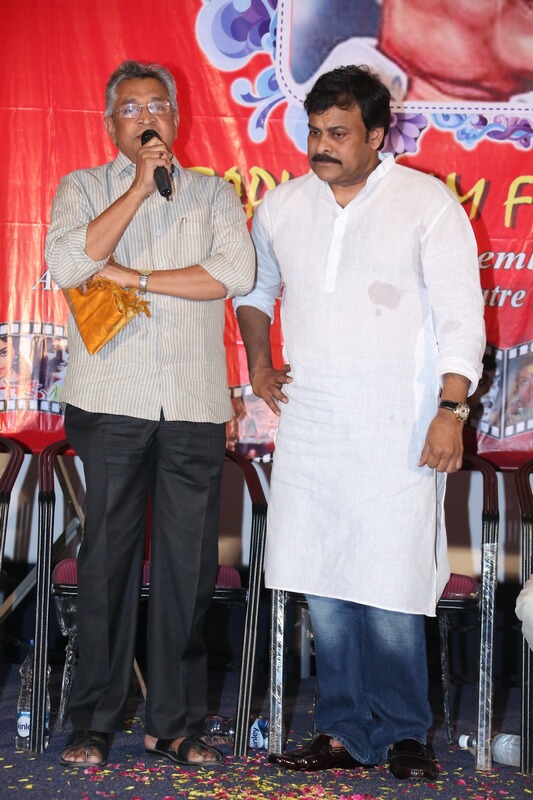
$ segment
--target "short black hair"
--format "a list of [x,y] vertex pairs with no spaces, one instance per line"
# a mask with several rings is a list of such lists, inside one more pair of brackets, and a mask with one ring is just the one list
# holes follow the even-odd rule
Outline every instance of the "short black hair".
[[[389,90],[377,75],[366,65],[349,65],[337,68],[320,76],[307,95],[303,105],[308,115],[319,114],[334,106],[344,110],[358,106],[367,131],[371,131],[377,128],[383,128],[385,138],[389,130],[391,118],[390,104],[391,98]],[[382,141],[379,150],[384,145]]]

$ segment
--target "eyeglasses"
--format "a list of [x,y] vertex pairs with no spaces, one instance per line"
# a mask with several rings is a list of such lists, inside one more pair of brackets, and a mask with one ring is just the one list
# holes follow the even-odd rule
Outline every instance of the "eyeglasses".
[[133,119],[139,117],[142,108],[146,107],[152,116],[162,116],[168,113],[171,107],[170,101],[151,101],[145,104],[127,103],[122,105],[114,111],[126,119]]

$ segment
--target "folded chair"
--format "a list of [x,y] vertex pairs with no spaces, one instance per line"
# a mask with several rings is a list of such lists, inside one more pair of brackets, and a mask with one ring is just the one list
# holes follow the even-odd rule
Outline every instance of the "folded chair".
[[[453,740],[453,725],[451,713],[448,643],[448,614],[455,612],[462,612],[474,609],[479,611],[480,629],[478,704],[476,770],[491,770],[492,686],[492,653],[498,537],[498,500],[496,471],[489,463],[477,456],[464,454],[462,470],[477,470],[481,473],[483,482],[482,532],[482,573],[480,582],[467,576],[452,575],[437,606],[437,614],[439,619],[441,668],[444,698],[444,708],[449,741]],[[290,599],[305,605],[305,596],[273,589],[271,618],[270,684],[269,752],[282,753],[284,664],[286,601]]]
[[[50,559],[55,497],[54,488],[54,473],[57,457],[66,454],[75,455],[65,440],[44,449],[39,458],[40,489],[39,496],[39,558],[42,563],[38,576],[35,645],[35,661],[30,738],[30,752],[42,752],[44,739],[44,703],[46,687],[46,660],[49,601],[51,583],[62,631],[68,638],[59,717],[62,725],[66,714],[75,660],[75,608],[77,577],[75,559],[67,559],[56,566],[52,584]],[[260,597],[264,555],[267,505],[259,478],[254,466],[242,455],[226,450],[226,461],[234,463],[240,468],[251,500],[252,510],[248,580],[247,586],[242,587],[240,573],[234,568],[220,566],[214,600],[234,605],[245,605],[245,615],[234,743],[234,755],[241,757],[247,752]],[[149,561],[144,563],[141,598],[149,595]]]
[[[523,637],[522,652],[521,731],[521,773],[533,773],[533,661],[532,652],[527,640]],[[531,477],[533,473],[533,459],[522,465],[516,472],[516,485],[521,514],[522,536],[522,586],[533,575],[533,492],[531,484]]]

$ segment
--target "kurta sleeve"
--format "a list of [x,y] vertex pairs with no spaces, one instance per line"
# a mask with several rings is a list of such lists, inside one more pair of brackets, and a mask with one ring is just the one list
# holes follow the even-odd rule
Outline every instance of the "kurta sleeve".
[[441,382],[443,374],[454,373],[467,377],[470,381],[469,395],[474,392],[482,372],[482,362],[485,346],[484,306],[480,283],[476,241],[469,221],[465,212],[453,194],[440,183],[439,188],[449,196],[447,202],[422,237],[421,244],[421,255],[424,278],[428,291],[438,349],[437,372]]
[[252,227],[252,237],[256,252],[257,262],[257,273],[254,288],[248,295],[234,298],[233,303],[235,311],[242,305],[253,306],[266,313],[273,321],[274,315],[274,304],[281,291],[281,277],[278,262],[272,244],[270,234],[270,217],[268,211],[268,203],[264,200],[255,212]]

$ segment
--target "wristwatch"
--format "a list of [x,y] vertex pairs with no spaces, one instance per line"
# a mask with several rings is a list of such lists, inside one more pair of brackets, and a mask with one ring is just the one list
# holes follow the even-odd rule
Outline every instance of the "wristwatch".
[[139,269],[138,271],[140,275],[139,284],[138,294],[143,295],[146,293],[148,276],[152,274],[153,270],[149,269]]
[[459,421],[464,422],[467,420],[470,413],[470,409],[467,403],[443,400],[439,404],[439,408],[447,409],[451,411]]

